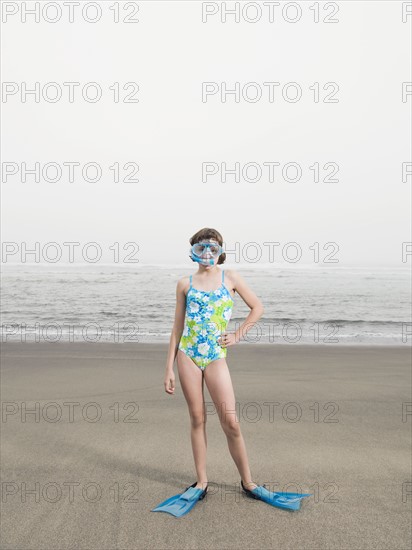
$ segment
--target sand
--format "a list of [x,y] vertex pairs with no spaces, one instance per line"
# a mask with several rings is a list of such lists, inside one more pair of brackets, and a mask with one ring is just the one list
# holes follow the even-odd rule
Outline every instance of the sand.
[[258,345],[242,344],[228,348],[228,361],[238,406],[238,414],[248,453],[253,479],[274,489],[314,493],[297,512],[288,512],[242,496],[239,486],[240,478],[206,387],[204,396],[207,403],[208,465],[209,495],[182,519],[150,511],[152,507],[196,481],[191,446],[189,416],[175,365],[176,395],[166,395],[163,385],[167,346],[154,344],[3,343],[1,354],[2,427],[2,503],[1,548],[6,549],[212,549],[410,549],[412,487],[411,454],[412,399],[411,394],[411,347]]

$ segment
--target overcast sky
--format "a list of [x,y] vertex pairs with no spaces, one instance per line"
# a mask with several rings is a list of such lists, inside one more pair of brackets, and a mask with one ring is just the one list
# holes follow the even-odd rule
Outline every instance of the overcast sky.
[[[402,163],[411,163],[411,94],[402,98],[402,83],[410,82],[411,15],[402,22],[402,2],[337,2],[338,11],[320,1],[319,23],[309,1],[300,3],[300,16],[291,8],[282,15],[282,4],[273,7],[274,19],[271,23],[269,8],[260,3],[261,19],[252,23],[258,12],[253,5],[235,21],[233,15],[222,21],[222,3],[172,2],[128,2],[101,2],[101,20],[91,24],[77,11],[72,24],[62,4],[62,17],[57,23],[47,23],[42,12],[38,24],[30,16],[22,23],[21,2],[8,3],[19,10],[2,25],[3,102],[2,107],[2,241],[16,243],[16,254],[7,257],[7,262],[20,262],[20,246],[58,242],[63,250],[62,262],[69,260],[63,242],[100,243],[104,262],[113,260],[113,243],[119,243],[119,261],[134,252],[140,263],[191,264],[187,256],[190,236],[205,225],[221,231],[227,248],[240,251],[233,261],[247,263],[260,254],[259,264],[291,264],[280,250],[289,250],[291,259],[299,249],[299,265],[314,265],[314,260],[337,259],[339,266],[372,265],[402,267],[402,242],[411,241],[411,176],[402,178]],[[80,92],[91,81],[99,84],[103,96],[98,102],[87,102]],[[100,182],[87,182],[81,168],[95,162],[101,169]],[[22,102],[23,83],[31,90],[37,81],[41,93],[37,102],[30,93]],[[33,169],[36,162],[40,164],[40,182],[30,174],[22,182],[22,168]],[[240,92],[238,103],[230,93],[222,102],[222,88],[233,89],[238,81]],[[43,177],[42,171],[46,163],[56,163],[62,171],[60,180],[53,182],[56,172],[52,165]],[[56,90],[48,82],[56,82],[63,95],[57,102],[45,101],[43,94],[52,99]],[[232,171],[239,162],[239,182],[231,172],[222,178],[222,166]],[[64,163],[78,163],[72,183]],[[79,82],[70,103],[67,82]],[[119,22],[114,24],[112,4],[119,6]],[[271,259],[267,242],[279,243]],[[125,243],[136,243],[136,249],[122,250]],[[92,165],[86,172],[91,179],[97,174]],[[122,22],[127,15],[138,23]],[[210,12],[203,23],[202,9]],[[210,95],[201,92],[207,82]],[[52,6],[45,16],[54,18]],[[113,101],[117,89],[120,101]],[[124,102],[127,97],[139,102]],[[338,22],[326,23],[328,17]]]

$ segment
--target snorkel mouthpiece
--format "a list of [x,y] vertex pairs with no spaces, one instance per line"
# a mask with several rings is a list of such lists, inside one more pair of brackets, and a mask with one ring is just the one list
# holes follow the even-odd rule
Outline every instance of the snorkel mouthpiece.
[[203,265],[214,265],[215,260],[214,259],[210,259],[202,258],[197,256],[192,252],[191,258],[195,261]]

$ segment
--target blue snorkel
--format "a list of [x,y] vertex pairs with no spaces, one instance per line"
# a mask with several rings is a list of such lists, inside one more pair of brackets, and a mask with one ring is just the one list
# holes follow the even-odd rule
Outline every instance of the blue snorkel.
[[[214,265],[219,256],[222,252],[222,248],[218,245],[214,244],[216,243],[195,243],[191,248],[189,257],[194,261],[195,261],[203,265]],[[195,248],[199,246],[199,244],[201,244],[204,248],[208,247],[208,248],[219,246],[219,253],[214,257],[209,259],[203,257],[195,253]]]

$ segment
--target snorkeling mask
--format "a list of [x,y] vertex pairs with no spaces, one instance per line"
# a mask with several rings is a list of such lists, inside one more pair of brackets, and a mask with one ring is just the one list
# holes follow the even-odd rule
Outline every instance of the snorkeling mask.
[[222,254],[223,250],[219,244],[207,242],[200,242],[194,244],[191,248],[191,253],[190,255],[191,259],[203,265],[214,265],[215,261]]

